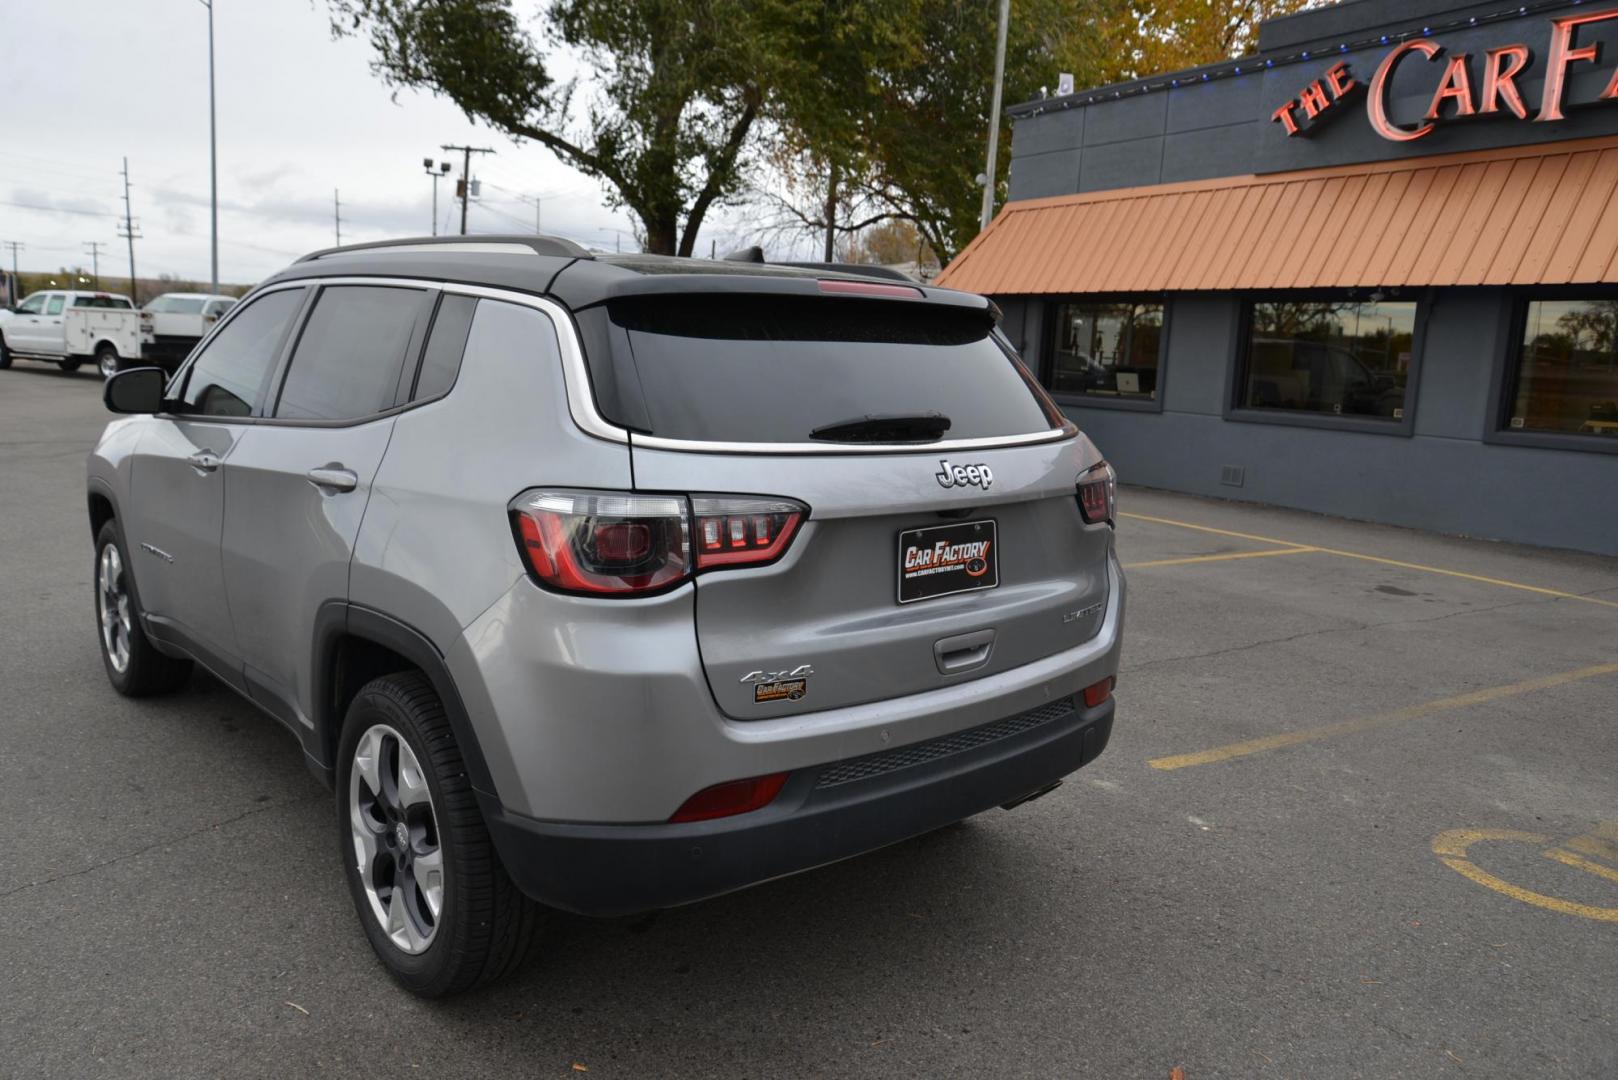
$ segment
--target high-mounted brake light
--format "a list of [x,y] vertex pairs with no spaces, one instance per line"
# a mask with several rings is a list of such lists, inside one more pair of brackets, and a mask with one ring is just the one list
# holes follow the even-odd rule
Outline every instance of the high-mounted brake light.
[[904,285],[830,279],[822,279],[818,281],[819,291],[826,294],[881,296],[915,299],[925,298],[925,294],[918,288]]
[[552,590],[587,595],[621,596],[650,594],[673,587],[699,571],[761,565],[778,559],[791,543],[808,509],[790,500],[767,498],[631,494],[606,492],[537,491],[520,496],[510,507],[513,526],[525,564],[536,580]]
[[1078,498],[1083,519],[1089,524],[1114,523],[1116,516],[1116,473],[1107,461],[1101,461],[1079,476],[1077,484]]

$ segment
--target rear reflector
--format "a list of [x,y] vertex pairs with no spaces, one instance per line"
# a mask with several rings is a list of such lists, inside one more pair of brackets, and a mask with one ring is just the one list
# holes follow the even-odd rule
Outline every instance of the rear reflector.
[[672,823],[703,821],[751,812],[767,805],[779,794],[787,778],[788,773],[778,773],[765,776],[722,783],[707,788],[690,797],[668,821]]
[[1083,699],[1086,707],[1093,708],[1107,701],[1111,696],[1115,683],[1115,678],[1111,676],[1083,689]]
[[818,283],[820,292],[827,294],[879,296],[918,299],[926,298],[921,289],[904,285],[870,282],[821,279]]

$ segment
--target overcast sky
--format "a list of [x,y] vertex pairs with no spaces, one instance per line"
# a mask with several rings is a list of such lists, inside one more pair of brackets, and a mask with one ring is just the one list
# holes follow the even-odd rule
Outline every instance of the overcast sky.
[[[221,281],[255,282],[299,255],[334,243],[333,189],[341,191],[344,242],[430,233],[432,188],[421,161],[447,143],[495,147],[497,154],[474,159],[473,175],[483,180],[482,204],[470,208],[468,232],[533,231],[534,209],[518,197],[541,195],[544,227],[597,247],[634,246],[628,215],[607,209],[601,187],[536,146],[519,147],[493,131],[472,124],[448,101],[406,91],[394,96],[369,70],[370,48],[362,39],[332,40],[323,0],[215,0]],[[6,117],[0,133],[0,240],[24,242],[18,265],[27,272],[90,262],[85,243],[103,241],[102,271],[127,276],[127,248],[114,229],[122,213],[120,168],[128,155],[134,213],[144,238],[136,241],[136,271],[143,277],[167,273],[203,281],[209,277],[207,12],[198,0],[73,0],[72,4],[0,0],[0,95]],[[439,182],[439,232],[457,229],[452,179]],[[715,227],[702,235],[727,248],[727,225],[711,217]]]

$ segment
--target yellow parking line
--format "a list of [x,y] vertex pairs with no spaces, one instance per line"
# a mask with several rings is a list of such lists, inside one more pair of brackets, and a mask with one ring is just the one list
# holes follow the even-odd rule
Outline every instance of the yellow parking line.
[[1599,864],[1568,851],[1556,849],[1543,852],[1546,857],[1572,867],[1586,871],[1614,882],[1618,882],[1618,871]]
[[[1308,549],[1342,557],[1446,576],[1563,599],[1574,600],[1618,609],[1616,601],[1453,570],[1327,547],[1316,547]],[[1125,512],[1121,512],[1119,516],[1219,535],[1261,542],[1299,547],[1305,547],[1287,540],[1226,530],[1177,520]]]
[[1582,680],[1618,672],[1618,663],[1607,663],[1440,699],[1388,712],[1307,729],[1249,740],[1198,752],[1152,759],[1147,762],[1154,769],[1171,770],[1226,761],[1259,753],[1402,722],[1421,719],[1438,713],[1485,703],[1538,690],[1551,688]]
[[1288,555],[1320,551],[1319,548],[1304,546],[1291,547],[1178,558],[1123,564],[1123,569],[1138,569],[1222,561],[1280,555]]

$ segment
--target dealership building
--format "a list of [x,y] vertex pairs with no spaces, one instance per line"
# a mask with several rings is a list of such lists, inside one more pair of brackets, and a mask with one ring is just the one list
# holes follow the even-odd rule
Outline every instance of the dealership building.
[[939,283],[991,295],[1004,311],[1004,328],[1046,386],[1115,463],[1125,483],[1280,505],[1445,532],[1618,555],[1618,3],[1592,1],[1525,4],[1354,0],[1265,22],[1255,56],[1015,105],[1009,204],[943,273]]

